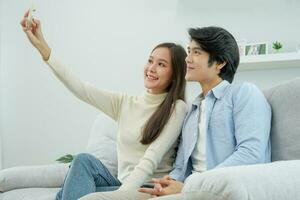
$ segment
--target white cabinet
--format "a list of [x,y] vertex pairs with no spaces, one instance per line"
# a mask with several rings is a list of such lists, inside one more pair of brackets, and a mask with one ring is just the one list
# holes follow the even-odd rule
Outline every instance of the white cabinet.
[[240,64],[238,68],[238,71],[260,70],[273,69],[294,68],[300,68],[300,52],[291,52],[289,53],[280,53],[263,55],[243,56],[241,57]]

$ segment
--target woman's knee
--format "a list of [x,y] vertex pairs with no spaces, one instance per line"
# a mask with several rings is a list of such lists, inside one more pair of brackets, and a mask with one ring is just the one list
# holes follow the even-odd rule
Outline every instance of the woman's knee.
[[86,153],[81,153],[77,155],[76,155],[74,159],[71,164],[71,167],[76,166],[88,165],[90,163],[95,159],[93,155]]

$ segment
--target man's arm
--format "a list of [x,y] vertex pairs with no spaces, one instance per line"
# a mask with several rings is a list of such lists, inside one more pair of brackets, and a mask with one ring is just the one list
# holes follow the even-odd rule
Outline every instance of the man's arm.
[[172,179],[177,180],[183,182],[184,177],[182,177],[182,171],[184,164],[184,148],[188,148],[182,144],[184,144],[183,138],[184,140],[184,134],[188,134],[188,132],[185,132],[185,127],[189,118],[191,111],[192,108],[191,105],[188,105],[188,112],[184,119],[182,128],[179,143],[177,153],[175,161],[173,165],[173,169],[169,174]]
[[179,143],[176,157],[175,161],[173,165],[173,169],[170,173],[170,177],[171,177],[176,180],[180,179],[181,171],[183,167],[184,162],[183,149],[182,132],[181,134]]
[[255,85],[248,83],[243,83],[237,92],[233,94],[233,114],[235,131],[236,145],[234,153],[230,156],[223,162],[216,167],[222,167],[240,165],[253,164],[258,163],[262,163],[270,160],[270,143],[269,139],[270,135],[271,119],[271,110],[269,105],[267,101],[262,93]]

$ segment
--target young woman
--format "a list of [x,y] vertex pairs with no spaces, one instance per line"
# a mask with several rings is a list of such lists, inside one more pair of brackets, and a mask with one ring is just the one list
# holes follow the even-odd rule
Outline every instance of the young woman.
[[26,12],[21,22],[22,27],[33,46],[38,50],[45,61],[50,67],[58,78],[73,94],[82,100],[92,105],[112,118],[118,123],[117,149],[118,157],[118,176],[114,178],[100,160],[89,154],[79,154],[73,161],[61,191],[57,195],[56,200],[75,200],[87,194],[98,191],[112,190],[120,187],[120,189],[137,189],[150,179],[148,178],[160,176],[167,173],[171,170],[177,141],[186,112],[186,105],[184,101],[186,64],[185,62],[186,52],[181,46],[171,43],[163,43],[156,46],[152,51],[144,68],[144,85],[146,90],[142,96],[134,96],[106,91],[100,90],[89,84],[80,80],[64,65],[55,57],[43,36],[41,29],[41,23],[36,19],[32,19],[28,26],[28,12]]

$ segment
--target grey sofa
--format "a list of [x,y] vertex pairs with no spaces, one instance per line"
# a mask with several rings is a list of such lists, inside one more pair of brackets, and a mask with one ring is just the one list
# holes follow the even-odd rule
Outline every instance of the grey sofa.
[[[244,166],[222,168],[208,171],[204,173],[191,175],[185,182],[183,190],[181,194],[167,196],[153,199],[168,200],[181,199],[224,200],[300,200],[300,97],[300,78],[277,86],[265,91],[265,95],[271,105],[273,114],[272,119],[271,139],[272,141],[272,163]],[[66,166],[58,165],[50,165],[48,166],[39,166],[12,168],[0,171],[0,183],[1,199],[6,200],[54,200],[55,194],[62,183],[66,170]],[[116,174],[116,156],[114,151],[109,155],[101,155],[99,147],[112,149],[116,137],[112,137],[115,126],[108,119],[101,116],[96,122],[91,135],[91,139],[87,151],[93,153],[101,159],[106,161],[111,171]],[[106,124],[105,131],[100,124]]]

